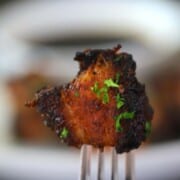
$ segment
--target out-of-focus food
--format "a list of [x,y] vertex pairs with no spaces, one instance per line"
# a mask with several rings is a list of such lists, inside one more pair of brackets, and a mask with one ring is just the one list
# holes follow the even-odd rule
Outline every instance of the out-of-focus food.
[[151,74],[150,73],[148,82],[150,86],[151,90],[152,97],[151,99],[154,109],[156,109],[154,116],[153,126],[153,130],[151,135],[149,139],[151,143],[157,143],[169,141],[176,140],[180,138],[180,52],[170,57],[166,60],[166,63],[164,63],[154,69],[153,74]]
[[101,149],[105,146],[115,146],[118,153],[127,152],[140,146],[141,142],[144,141],[149,134],[151,129],[151,123],[153,112],[145,92],[145,86],[139,83],[135,76],[136,64],[131,55],[120,51],[120,45],[112,49],[98,50],[87,49],[83,52],[78,52],[74,59],[79,62],[80,68],[76,78],[66,85],[58,87],[44,88],[37,92],[34,99],[26,103],[27,106],[32,107],[36,106],[38,110],[44,117],[44,121],[47,126],[53,129],[62,140],[70,145],[81,147],[82,144],[90,144]]
[[23,106],[25,101],[28,97],[33,95],[36,90],[36,89],[44,87],[48,84],[52,86],[54,84],[53,80],[40,74],[32,72],[20,77],[15,77],[8,82],[8,87],[12,95],[14,103],[15,108],[14,123],[13,130],[15,137],[19,140],[26,142],[39,142],[37,143],[46,142],[52,142],[55,138],[54,139],[54,134],[46,128],[44,126],[39,120],[40,118],[40,114],[35,111],[29,110]]

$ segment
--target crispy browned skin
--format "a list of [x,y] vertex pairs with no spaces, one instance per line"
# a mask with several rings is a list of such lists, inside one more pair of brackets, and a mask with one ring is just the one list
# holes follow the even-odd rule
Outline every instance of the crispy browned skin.
[[[32,102],[27,102],[26,106],[36,106],[41,113],[46,117],[46,124],[56,131],[57,135],[60,136],[64,127],[68,130],[68,134],[65,138],[61,136],[62,139],[69,144],[79,147],[83,144],[90,144],[96,147],[102,148],[105,146],[115,146],[118,153],[126,152],[134,148],[137,148],[146,137],[146,130],[147,132],[146,122],[150,122],[152,118],[153,112],[146,95],[144,85],[142,85],[136,80],[135,73],[136,65],[132,58],[132,56],[126,53],[119,53],[120,46],[115,47],[117,48],[104,50],[87,50],[81,53],[76,54],[75,60],[79,61],[80,66],[80,70],[76,78],[66,86],[43,89],[36,93],[36,97]],[[96,95],[92,89],[96,82],[98,83],[98,87],[103,88],[105,80],[110,79],[115,80],[117,73],[121,75],[118,83],[119,87],[117,88],[109,87],[108,92],[109,99],[108,103],[103,103],[101,98]],[[121,121],[122,131],[117,131],[115,124],[115,117],[124,112],[134,112],[134,117],[130,119],[126,119],[122,118]],[[117,106],[116,97],[118,92],[124,100],[124,105],[118,109]]]

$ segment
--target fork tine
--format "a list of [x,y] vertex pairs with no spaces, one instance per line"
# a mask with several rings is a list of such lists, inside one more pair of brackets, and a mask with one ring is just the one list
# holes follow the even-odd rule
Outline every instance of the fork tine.
[[98,169],[97,176],[97,180],[103,180],[103,165],[104,161],[103,163],[104,159],[103,158],[103,154],[102,149],[98,149]]
[[126,175],[125,180],[133,180],[133,164],[134,166],[133,161],[133,157],[132,152],[131,154],[130,152],[126,154]]
[[[91,156],[92,146],[84,145],[81,148],[80,156],[80,160],[81,166],[80,171],[80,175],[79,180],[90,180],[91,176]],[[111,180],[118,180],[118,175],[119,177],[118,170],[118,155],[116,152],[115,148],[112,148],[111,153],[111,162],[112,160],[111,166],[112,164],[111,171]],[[125,163],[125,170],[126,168],[125,176],[125,180],[131,180],[135,179],[133,177],[133,157],[132,153],[128,153],[126,154]],[[97,152],[98,161],[97,165],[97,180],[103,180],[104,178],[104,154],[102,151],[102,149],[98,149]]]
[[116,152],[115,148],[112,148],[111,155],[112,153],[112,167],[111,174],[112,172],[111,176],[111,180],[118,180],[118,156]]
[[86,163],[87,151],[87,147],[88,146],[84,145],[81,147],[80,158],[80,176],[79,180],[86,180]]
[[81,148],[80,157],[80,176],[79,180],[86,180],[90,179],[90,167],[91,153],[92,147],[87,145],[83,145]]
[[87,180],[90,180],[91,168],[91,160],[92,146],[90,145],[86,145],[87,149],[86,158],[86,176]]

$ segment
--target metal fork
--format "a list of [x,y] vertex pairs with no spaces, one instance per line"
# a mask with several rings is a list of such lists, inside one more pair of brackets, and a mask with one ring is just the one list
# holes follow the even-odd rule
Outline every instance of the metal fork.
[[[94,150],[92,146],[88,145],[84,145],[81,147],[80,158],[80,163],[81,161],[80,168],[80,175],[79,180],[91,180],[92,178],[91,169],[92,171],[92,163],[91,163],[93,156],[96,156],[97,158],[97,167],[96,165],[97,170],[95,179],[93,177],[93,180],[104,180],[105,179],[104,175],[105,155],[108,153],[100,149],[98,149]],[[110,165],[111,163],[110,172],[110,176],[109,180],[117,180],[119,179],[118,168],[118,155],[116,152],[115,148],[108,148],[109,152],[110,150],[111,159]],[[133,180],[132,173],[133,175],[133,163],[132,154],[128,153],[126,154],[125,163],[125,180]],[[93,149],[96,153],[92,153]]]

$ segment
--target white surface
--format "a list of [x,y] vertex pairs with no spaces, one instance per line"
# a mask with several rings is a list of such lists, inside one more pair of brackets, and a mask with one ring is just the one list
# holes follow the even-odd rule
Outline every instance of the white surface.
[[[180,24],[179,19],[180,13],[180,9],[176,3],[166,2],[155,2],[157,3],[137,1],[136,2],[128,1],[118,2],[120,1],[84,1],[42,1],[35,2],[33,1],[16,4],[7,8],[3,15],[4,19],[2,17],[4,27],[9,32],[19,37],[29,39],[44,39],[54,37],[58,37],[62,39],[69,39],[78,37],[95,36],[104,37],[108,36],[117,38],[123,35],[129,35],[135,38],[144,40],[154,48],[161,50],[165,47],[168,51],[172,50],[170,45],[179,45],[180,38],[179,34]],[[168,50],[167,48],[167,41],[168,42]]]
[[[90,47],[95,48],[110,48],[116,45],[118,41],[109,43],[93,46],[72,46],[60,48],[55,50],[49,49],[39,49],[31,44],[29,40],[42,40],[56,38],[63,40],[88,37],[103,37],[120,38],[124,36],[128,38],[136,40],[139,44],[122,44],[123,50],[133,54],[133,56],[137,63],[138,68],[137,73],[142,77],[143,73],[148,71],[163,62],[168,57],[178,50],[180,46],[180,17],[180,8],[177,3],[173,2],[159,1],[155,3],[149,2],[139,2],[125,1],[121,2],[117,1],[82,1],[26,1],[17,3],[13,3],[0,11],[0,55],[1,59],[0,64],[0,70],[1,76],[12,76],[13,74],[26,72],[30,65],[27,65],[27,60],[32,60],[36,61],[39,57],[33,57],[29,54],[37,54],[32,50],[40,50],[42,59],[46,57],[53,60],[59,59],[59,64],[56,62],[51,64],[48,73],[53,75],[55,74],[61,77],[66,77],[69,79],[75,75],[77,71],[77,63],[73,63],[72,59],[76,51],[81,51],[86,48]],[[71,67],[71,71],[68,71],[69,67]],[[36,68],[36,65],[31,67]]]
[[[37,180],[41,179],[46,180],[52,179],[50,180],[74,180],[78,179],[80,162],[79,161],[79,151],[61,150],[59,149],[55,150],[43,148],[22,147],[2,148],[0,150],[0,178],[4,177],[9,180],[19,180],[23,179],[30,180]],[[169,143],[159,146],[149,147],[145,149],[139,148],[141,150],[133,151],[135,158],[135,179],[140,180],[176,180],[180,177],[180,173],[179,169],[180,165],[180,157],[179,153],[180,149],[180,142],[176,141],[178,142]],[[124,162],[125,154],[119,156],[119,169],[120,179],[124,179]],[[96,161],[93,161],[93,166],[95,166]]]
[[77,179],[78,175],[78,166],[79,168],[78,154],[74,152],[70,152],[70,151],[67,153],[61,150],[53,151],[55,150],[41,149],[29,147],[15,147],[11,149],[7,149],[5,148],[0,150],[0,179],[2,178],[9,180],[41,180],[39,179],[48,180],[64,180]]

